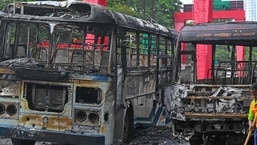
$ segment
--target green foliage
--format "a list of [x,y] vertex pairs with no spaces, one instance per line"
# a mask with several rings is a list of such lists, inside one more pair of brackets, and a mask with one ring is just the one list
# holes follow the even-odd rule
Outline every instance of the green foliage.
[[[252,50],[252,61],[257,61],[257,47],[253,47]],[[249,60],[250,47],[244,47],[245,49],[245,59],[246,61]]]
[[[215,60],[224,61],[230,61],[231,59],[231,50],[229,50],[227,46],[223,45],[219,45],[215,48],[217,48],[216,51]],[[253,47],[252,50],[252,55],[251,57],[252,61],[257,61],[257,47]],[[249,61],[249,57],[250,47],[246,47],[245,45],[244,49],[245,51],[245,55],[244,57],[246,61]]]
[[108,8],[112,9],[112,10],[120,12],[138,17],[147,20],[154,21],[158,23],[168,27],[172,27],[174,26],[173,22],[173,18],[174,12],[180,11],[182,4],[179,0],[108,0]]
[[136,12],[130,7],[119,2],[109,2],[108,4],[108,8],[111,10],[122,13],[137,17],[138,16]]
[[231,59],[231,50],[229,49],[224,45],[220,45],[216,46],[216,51],[215,60],[224,61],[230,61]]
[[1,10],[9,3],[13,1],[10,0],[3,0],[0,4],[0,8]]

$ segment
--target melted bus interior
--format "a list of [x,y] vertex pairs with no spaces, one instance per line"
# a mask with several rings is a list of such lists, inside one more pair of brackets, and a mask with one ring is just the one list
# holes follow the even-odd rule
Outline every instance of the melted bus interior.
[[[229,145],[234,144],[239,145],[243,143],[248,126],[247,115],[250,103],[252,98],[249,89],[250,85],[257,80],[257,59],[256,55],[257,51],[257,22],[228,22],[226,23],[213,23],[189,25],[183,27],[179,33],[177,49],[174,56],[174,64],[173,77],[178,83],[172,87],[165,87],[166,99],[172,101],[166,105],[173,119],[175,134],[182,134],[188,139],[190,139],[192,144],[199,144],[208,143],[212,145],[220,144]],[[199,45],[206,45],[209,52],[211,52],[210,67],[206,71],[207,77],[199,79],[197,74],[201,68],[197,64],[198,55],[204,56],[205,54],[197,54]],[[237,60],[240,50],[244,55],[244,59]]]

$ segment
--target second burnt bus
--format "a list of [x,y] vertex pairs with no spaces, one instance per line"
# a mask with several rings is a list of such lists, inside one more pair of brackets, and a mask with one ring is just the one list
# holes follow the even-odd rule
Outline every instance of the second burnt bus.
[[[247,114],[252,97],[249,91],[250,85],[256,81],[257,73],[257,42],[257,23],[253,22],[230,22],[226,23],[213,23],[189,25],[184,26],[179,33],[178,40],[178,46],[174,54],[174,73],[173,78],[177,84],[170,87],[165,87],[166,99],[173,103],[167,104],[170,114],[173,119],[174,134],[175,136],[183,134],[186,139],[190,139],[192,145],[206,144],[211,145],[221,144],[230,145],[240,145],[244,143],[248,128]],[[197,62],[198,56],[204,54],[199,54],[198,45],[208,45],[207,50],[212,53],[210,60],[210,67],[204,72],[200,72],[201,69]],[[207,74],[205,78],[199,79],[198,72]],[[238,57],[240,50],[243,55],[243,59],[239,60]]]

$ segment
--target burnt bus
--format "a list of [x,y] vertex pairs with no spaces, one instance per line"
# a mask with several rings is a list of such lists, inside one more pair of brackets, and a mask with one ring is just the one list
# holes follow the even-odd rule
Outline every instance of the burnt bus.
[[0,13],[0,82],[1,86],[0,99],[0,136],[11,138],[13,145],[31,145],[38,141],[50,142],[79,145],[107,145],[128,142],[133,136],[134,126],[150,126],[163,125],[165,121],[165,109],[158,93],[164,85],[171,84],[172,56],[175,47],[176,31],[161,25],[120,13],[111,11],[104,7],[96,4],[81,2],[69,2],[42,1],[38,2],[17,2],[7,5]]
[[[167,107],[170,114],[173,119],[173,128],[175,136],[183,136],[191,142],[191,145],[197,145],[202,144],[207,145],[239,145],[243,144],[248,130],[248,123],[247,116],[250,103],[253,98],[249,91],[251,84],[256,81],[257,75],[257,22],[228,22],[226,23],[213,23],[186,25],[180,31],[178,37],[177,46],[174,55],[173,78],[177,83],[171,86],[165,87],[165,99],[168,100]],[[203,51],[210,52],[212,58],[206,58],[206,65],[209,62],[210,67],[204,70],[198,65],[199,57],[206,57]],[[207,76],[200,79],[199,74],[204,72]],[[203,48],[198,46],[204,46]]]

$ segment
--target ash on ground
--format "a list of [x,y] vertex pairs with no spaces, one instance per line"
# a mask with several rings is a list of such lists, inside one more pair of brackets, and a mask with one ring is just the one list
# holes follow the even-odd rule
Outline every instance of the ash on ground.
[[[186,140],[173,137],[171,128],[167,127],[149,127],[147,128],[139,128],[135,129],[135,135],[133,140],[128,145],[189,145],[191,144],[187,141]],[[3,138],[0,141],[0,145],[12,145],[12,144],[10,140],[11,139]],[[56,145],[56,144],[45,142],[36,142],[35,145]],[[126,145],[127,144],[120,144],[122,145]]]
[[183,139],[175,138],[172,134],[172,129],[168,127],[150,127],[148,128],[137,128],[135,131],[135,137],[129,145],[189,145],[191,144],[187,141]]

